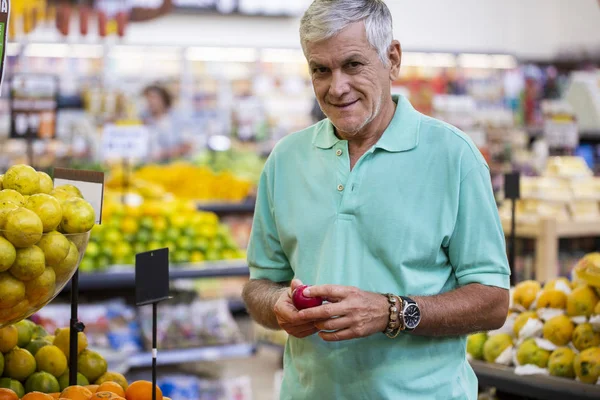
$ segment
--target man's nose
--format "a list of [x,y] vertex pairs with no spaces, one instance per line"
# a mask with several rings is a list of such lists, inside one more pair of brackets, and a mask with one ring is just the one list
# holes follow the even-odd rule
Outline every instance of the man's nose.
[[330,82],[329,92],[330,96],[336,98],[340,98],[345,94],[349,92],[350,87],[349,83],[348,76],[338,69],[332,72],[331,84]]

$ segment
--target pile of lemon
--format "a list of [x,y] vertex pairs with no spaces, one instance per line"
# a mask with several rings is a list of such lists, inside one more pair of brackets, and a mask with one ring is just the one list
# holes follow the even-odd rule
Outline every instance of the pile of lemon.
[[[539,282],[531,280],[519,283],[512,291],[512,305],[505,326],[499,330],[487,333],[479,333],[469,336],[467,343],[467,350],[472,358],[512,365],[534,367],[536,373],[546,373],[555,376],[573,379],[577,378],[580,382],[593,384],[600,383],[600,286],[589,284],[597,282],[581,278],[576,275],[573,281],[563,277],[549,281],[543,287]],[[600,260],[598,253],[592,253],[585,256],[580,263],[586,265]]]
[[9,168],[0,179],[0,326],[23,318],[29,315],[52,299],[56,293],[70,277],[78,264],[87,242],[87,234],[95,224],[95,213],[93,208],[83,197],[80,191],[74,185],[64,185],[55,188],[52,179],[46,174],[26,165],[16,165]]

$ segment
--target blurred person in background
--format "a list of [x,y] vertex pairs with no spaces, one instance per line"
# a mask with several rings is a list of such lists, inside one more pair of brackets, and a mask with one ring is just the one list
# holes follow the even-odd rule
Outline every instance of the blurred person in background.
[[[392,82],[398,79],[402,55],[400,43],[393,39],[392,15],[383,0],[315,0],[301,19],[300,36],[317,100],[327,118],[303,130],[284,137],[273,150],[261,175],[248,254],[250,278],[242,294],[252,318],[269,329],[284,329],[289,335],[285,351],[281,400],[321,399],[325,400],[410,399],[477,400],[478,380],[466,357],[466,335],[500,328],[506,320],[509,302],[509,270],[504,237],[492,189],[489,168],[473,142],[461,130],[417,112],[405,97],[392,95]],[[321,297],[326,302],[311,308],[298,309],[292,299],[292,292],[304,284],[313,285],[302,290],[305,297]]]
[[146,102],[147,109],[145,114],[142,119],[149,130],[150,142],[150,153],[153,162],[167,162],[189,155],[191,151],[191,145],[185,140],[185,128],[182,119],[176,115],[173,109],[173,98],[169,91],[161,85],[155,84],[145,88],[143,92]]

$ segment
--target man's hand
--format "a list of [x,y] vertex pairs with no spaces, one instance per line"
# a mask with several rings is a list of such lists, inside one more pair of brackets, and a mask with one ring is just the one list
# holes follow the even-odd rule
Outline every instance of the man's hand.
[[363,291],[355,287],[332,285],[320,285],[310,287],[304,290],[304,295],[308,297],[321,297],[330,303],[316,307],[302,310],[298,313],[299,319],[305,321],[318,321],[314,324],[320,331],[319,336],[326,341],[340,341],[364,337],[383,332],[387,327],[389,316],[389,304],[385,296],[375,293]]
[[315,320],[308,318],[300,318],[299,313],[292,301],[292,293],[295,288],[303,284],[300,280],[294,279],[291,283],[291,287],[282,292],[273,309],[280,327],[290,335],[299,338],[303,338],[312,335],[319,331],[315,326]]

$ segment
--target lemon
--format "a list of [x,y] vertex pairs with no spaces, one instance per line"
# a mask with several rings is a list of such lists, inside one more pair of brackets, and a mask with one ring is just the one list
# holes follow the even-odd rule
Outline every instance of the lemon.
[[62,191],[67,193],[72,197],[84,198],[80,190],[76,186],[69,184],[65,184],[63,185],[58,186],[53,190],[58,191]]
[[7,378],[1,378],[0,381],[0,388],[4,388],[9,389],[16,393],[19,398],[21,398],[25,395],[25,391],[23,385],[18,381],[13,379]]
[[90,382],[94,382],[107,372],[107,362],[101,355],[94,351],[88,350],[86,349],[79,354],[78,359],[78,369]]
[[6,353],[13,349],[13,348],[17,346],[18,340],[18,332],[17,328],[13,325],[9,325],[0,329],[0,353]]
[[29,281],[42,275],[45,269],[45,259],[43,251],[37,246],[34,245],[23,249],[17,249],[15,261],[9,271],[14,277],[22,281]]
[[27,350],[16,347],[5,355],[5,367],[4,376],[20,381],[24,381],[28,377],[36,371],[36,362],[34,357]]
[[15,306],[25,298],[25,287],[24,283],[17,279],[7,272],[2,272],[0,275],[0,309],[9,309]]
[[19,208],[20,206],[17,204],[9,200],[2,200],[4,201],[0,201],[0,230],[3,230],[9,213],[14,210]]
[[54,197],[60,202],[68,200],[75,196],[73,196],[65,190],[61,190],[53,189],[49,194]]
[[22,207],[8,213],[8,214],[4,228],[4,235],[15,247],[20,248],[28,247],[35,244],[42,238],[43,226],[41,219],[32,211]]
[[26,289],[26,296],[31,304],[40,304],[49,300],[54,294],[56,286],[56,275],[54,269],[51,267],[46,267],[43,273],[39,276],[25,283]]
[[48,194],[53,190],[54,186],[53,180],[52,179],[49,175],[44,172],[40,171],[38,171],[39,181],[39,193],[43,193]]
[[18,331],[18,342],[17,346],[23,348],[27,346],[30,342],[32,337],[33,331],[36,325],[32,322],[28,320],[22,320],[15,324]]
[[43,251],[47,265],[53,267],[58,265],[67,258],[71,244],[69,240],[62,234],[56,231],[53,231],[43,235],[41,239],[36,245]]
[[567,315],[572,316],[584,316],[588,317],[591,316],[597,303],[600,301],[600,298],[590,286],[583,285],[571,291],[573,292],[567,297]]
[[56,393],[60,391],[60,386],[58,381],[56,377],[51,374],[47,372],[36,372],[31,375],[26,381],[25,385],[25,389],[26,393],[36,392],[47,393]]
[[79,261],[79,252],[77,248],[74,243],[70,242],[69,251],[66,258],[58,264],[53,266],[54,269],[58,278],[58,279],[62,279],[66,275],[73,271],[73,270],[77,265]]
[[16,250],[12,244],[7,240],[5,238],[0,236],[0,272],[4,272],[10,268],[14,262],[16,257]]
[[[69,369],[67,368],[65,372],[58,378],[58,381],[60,386],[60,390],[61,392],[65,389],[70,386],[69,383]],[[77,375],[77,381],[76,385],[82,386],[86,386],[90,384],[90,383],[86,377],[82,374],[78,372]]]
[[20,165],[15,165],[9,168],[4,175],[3,180],[3,188],[14,190],[24,195],[30,195],[39,192],[40,184],[39,174],[31,167],[27,165],[19,164]]
[[0,201],[9,201],[20,206],[24,205],[25,201],[23,195],[16,191],[11,189],[3,189],[0,193]]
[[114,382],[118,384],[125,390],[127,390],[128,386],[128,382],[126,378],[121,374],[116,372],[113,372],[109,371],[104,374],[94,382],[95,384],[100,385],[105,382]]
[[60,226],[62,231],[66,233],[82,233],[90,231],[95,223],[95,213],[93,208],[86,200],[79,198],[72,198],[62,202],[63,218]]
[[[70,328],[60,328],[56,330],[54,339],[53,344],[59,348],[63,352],[65,356],[69,359],[70,334]],[[87,336],[82,332],[78,332],[78,354],[80,354],[87,348],[88,344]]]
[[574,372],[581,382],[589,384],[595,384],[600,377],[600,347],[593,347],[582,351],[574,357]]
[[28,197],[25,207],[26,208],[36,213],[41,219],[43,226],[43,232],[49,232],[55,230],[62,220],[63,215],[61,205],[56,198],[47,194],[36,194]]
[[67,370],[67,359],[65,355],[61,350],[61,349],[54,345],[48,345],[50,346],[45,346],[38,350],[37,354],[34,356],[37,364],[37,370],[47,372],[51,374],[55,377],[60,377]]

